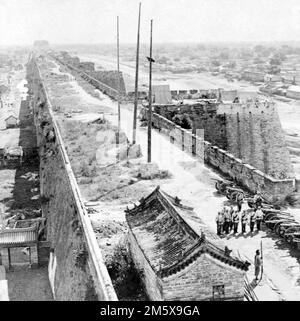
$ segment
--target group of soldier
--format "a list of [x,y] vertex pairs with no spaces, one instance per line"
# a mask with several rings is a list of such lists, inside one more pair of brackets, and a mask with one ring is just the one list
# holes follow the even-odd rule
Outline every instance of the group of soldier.
[[249,225],[251,234],[253,232],[256,224],[257,231],[260,231],[261,227],[261,223],[263,219],[262,204],[262,198],[258,192],[254,197],[254,208],[249,210],[242,210],[241,204],[238,204],[238,208],[235,210],[233,206],[227,207],[225,206],[222,211],[218,212],[216,219],[217,227],[217,233],[220,237],[223,233],[227,235],[233,231],[233,234],[237,234],[238,232],[239,223],[241,223],[241,230],[242,234],[246,233],[246,226]]

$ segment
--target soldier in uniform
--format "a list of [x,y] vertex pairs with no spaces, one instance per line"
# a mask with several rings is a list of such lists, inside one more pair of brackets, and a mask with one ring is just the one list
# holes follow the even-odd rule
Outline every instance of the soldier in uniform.
[[238,211],[234,211],[233,215],[232,216],[232,220],[233,224],[234,234],[237,234],[238,230],[239,219],[239,215]]
[[232,220],[231,215],[229,209],[227,209],[225,210],[224,219],[224,228],[225,234],[229,234],[229,229],[231,225]]
[[256,210],[260,205],[261,208],[262,204],[262,200],[263,202],[261,194],[258,190],[254,197],[254,202]]
[[231,217],[231,221],[229,225],[229,231],[230,233],[233,228],[233,219],[232,218],[234,213],[234,209],[232,205],[231,204],[229,211]]
[[216,219],[217,227],[217,235],[221,236],[220,235],[222,234],[222,230],[224,222],[224,214],[222,212],[218,212]]
[[261,221],[262,223],[263,217],[263,213],[261,207],[258,207],[257,211],[256,212],[256,222],[257,230],[260,231]]
[[248,215],[246,211],[244,210],[242,213],[241,219],[242,227],[242,233],[245,233],[246,231],[246,226],[248,222]]
[[256,211],[252,211],[250,215],[250,230],[252,234],[253,232],[256,221]]
[[254,260],[255,272],[255,280],[258,281],[258,278],[261,271],[262,261],[262,257],[259,250],[257,250],[256,253]]

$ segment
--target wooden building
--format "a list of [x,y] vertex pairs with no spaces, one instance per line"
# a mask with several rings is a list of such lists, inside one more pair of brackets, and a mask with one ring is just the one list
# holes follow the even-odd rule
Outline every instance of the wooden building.
[[6,128],[12,128],[17,127],[18,123],[18,118],[13,115],[8,116],[5,120]]
[[143,199],[131,209],[126,209],[126,218],[129,228],[129,244],[131,253],[136,266],[142,270],[144,285],[150,300],[244,300],[244,277],[250,263],[242,261],[230,255],[230,251],[223,246],[220,238],[203,224],[201,236],[190,226],[183,217],[187,215],[195,215],[191,208],[182,205],[178,197],[174,198],[157,188],[147,198]]

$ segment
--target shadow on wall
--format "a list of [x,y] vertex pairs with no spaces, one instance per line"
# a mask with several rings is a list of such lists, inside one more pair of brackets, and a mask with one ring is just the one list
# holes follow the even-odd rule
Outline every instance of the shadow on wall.
[[36,135],[33,120],[33,116],[31,111],[29,108],[29,97],[25,100],[21,101],[19,116],[19,122],[20,130],[18,146],[22,147],[23,151],[22,163],[19,158],[17,159],[7,159],[3,169],[16,169],[12,196],[3,200],[9,211],[13,214],[23,213],[26,219],[40,216],[39,211],[40,207],[39,192],[39,181],[38,177],[39,167],[39,160],[36,142]]

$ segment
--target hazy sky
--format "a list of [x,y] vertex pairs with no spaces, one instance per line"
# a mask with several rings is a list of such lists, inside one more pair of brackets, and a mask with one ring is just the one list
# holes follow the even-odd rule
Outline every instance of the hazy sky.
[[[150,19],[154,18],[153,42],[195,42],[218,41],[287,41],[300,40],[300,0],[142,0],[141,42],[148,42]],[[136,42],[138,4],[140,0],[0,0],[0,45],[21,44],[30,44],[37,39],[45,39],[52,43],[108,43],[115,42],[116,32],[116,16],[120,15],[120,41],[125,43]]]

